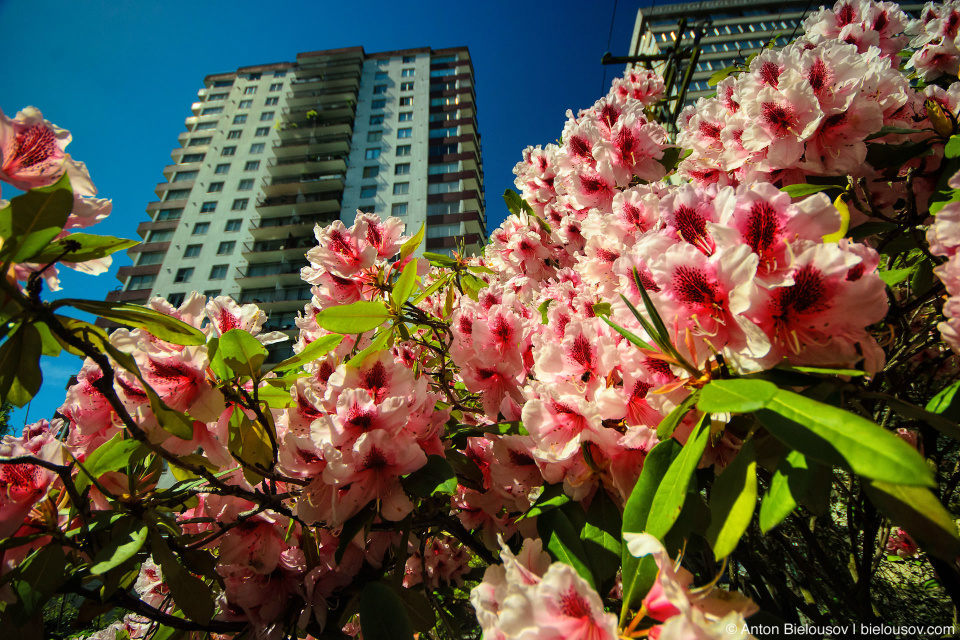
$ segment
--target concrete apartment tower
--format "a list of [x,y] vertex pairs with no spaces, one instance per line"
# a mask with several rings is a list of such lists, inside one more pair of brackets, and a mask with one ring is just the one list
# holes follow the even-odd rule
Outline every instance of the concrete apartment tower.
[[256,302],[269,316],[266,329],[292,331],[297,314],[311,297],[310,287],[298,278],[306,250],[315,245],[314,226],[338,220],[352,226],[357,210],[404,218],[408,235],[427,224],[423,250],[450,255],[462,242],[467,253],[477,253],[486,240],[482,158],[476,113],[472,63],[467,47],[438,50],[423,48],[368,54],[360,47],[297,54],[296,61],[253,66],[206,77],[169,165],[162,170],[167,180],[156,187],[157,200],[146,206],[150,219],[137,228],[144,242],[128,252],[134,264],[117,271],[122,285],[107,300],[140,303],[161,295],[177,306],[190,291],[230,296],[240,303]]

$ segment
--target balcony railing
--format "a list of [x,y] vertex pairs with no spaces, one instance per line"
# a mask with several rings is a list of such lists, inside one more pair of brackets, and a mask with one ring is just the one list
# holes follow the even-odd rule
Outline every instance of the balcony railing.
[[258,263],[249,265],[245,268],[237,267],[238,278],[251,278],[291,274],[299,274],[302,268],[311,264],[305,260],[299,260],[292,262]]
[[275,302],[309,300],[312,296],[310,286],[279,289],[259,289],[241,290],[239,302],[243,304],[252,302],[257,303],[268,303]]

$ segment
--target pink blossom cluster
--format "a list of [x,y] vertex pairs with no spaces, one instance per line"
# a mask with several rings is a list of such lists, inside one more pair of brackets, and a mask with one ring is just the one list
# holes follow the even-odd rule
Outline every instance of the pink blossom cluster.
[[[97,193],[85,164],[71,158],[64,150],[72,138],[69,132],[45,120],[39,110],[28,106],[11,119],[0,111],[0,179],[23,191],[55,184],[65,173],[69,178],[74,198],[73,209],[57,239],[65,238],[70,232],[93,225],[107,217],[112,209],[112,201],[95,197]],[[105,273],[112,262],[112,257],[107,257],[76,263],[67,261],[61,262],[64,266],[93,275]],[[30,275],[46,266],[24,263],[14,265],[14,275],[18,281],[26,281]],[[56,264],[43,272],[43,277],[49,289],[55,291],[60,289]],[[0,199],[0,207],[6,206],[6,201]]]
[[945,2],[929,2],[925,5],[911,45],[917,49],[908,62],[908,67],[912,67],[926,80],[933,80],[945,74],[952,76],[960,76],[960,51],[956,42],[960,25],[960,2],[950,0]]
[[[946,320],[938,324],[938,329],[944,341],[955,351],[960,350],[960,254],[960,203],[949,203],[938,212],[932,225],[927,232],[927,239],[931,254],[948,257],[947,262],[936,267],[934,272],[945,286],[948,297],[941,310]],[[950,179],[950,187],[960,189],[960,174]]]
[[424,541],[422,549],[419,540],[410,540],[409,545],[410,554],[406,562],[403,584],[407,588],[424,583],[427,588],[435,590],[442,585],[447,586],[455,585],[459,587],[463,587],[463,576],[468,572],[470,554],[457,540],[448,536],[433,536]]

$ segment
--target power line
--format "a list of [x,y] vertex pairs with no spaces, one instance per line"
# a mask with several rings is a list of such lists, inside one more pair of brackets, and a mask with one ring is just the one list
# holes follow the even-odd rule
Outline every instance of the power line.
[[[618,0],[615,0],[610,26],[606,51],[610,51],[610,46],[611,46],[617,8]],[[606,91],[606,65],[604,65],[604,71],[602,83],[600,90],[600,95],[605,95]]]

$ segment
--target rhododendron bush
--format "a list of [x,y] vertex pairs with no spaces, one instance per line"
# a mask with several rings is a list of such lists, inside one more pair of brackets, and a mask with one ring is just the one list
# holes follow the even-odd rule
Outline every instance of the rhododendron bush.
[[[110,213],[83,165],[64,153],[71,136],[31,108],[0,120],[0,178],[25,191],[0,209],[2,316],[0,398],[23,406],[41,386],[39,357],[66,351],[86,358],[57,416],[0,441],[0,636],[44,638],[43,611],[50,601],[79,603],[78,625],[101,616],[96,638],[463,638],[748,638],[750,624],[900,621],[910,580],[927,582],[932,624],[950,621],[950,602],[959,603],[960,411],[960,97],[959,4],[929,4],[916,22],[891,3],[843,2],[811,14],[800,39],[717,74],[717,94],[685,109],[673,133],[651,117],[665,87],[654,71],[628,70],[594,106],[569,115],[558,144],[527,148],[515,170],[517,189],[504,195],[510,214],[478,258],[420,253],[424,233],[370,213],[318,229],[302,275],[314,294],[297,321],[296,356],[270,367],[267,347],[289,336],[263,331],[265,312],[224,297],[188,296],[178,308],[157,297],[144,306],[42,296],[62,265],[97,274],[131,241],[79,232]],[[119,328],[109,333],[73,312],[92,314]]]

